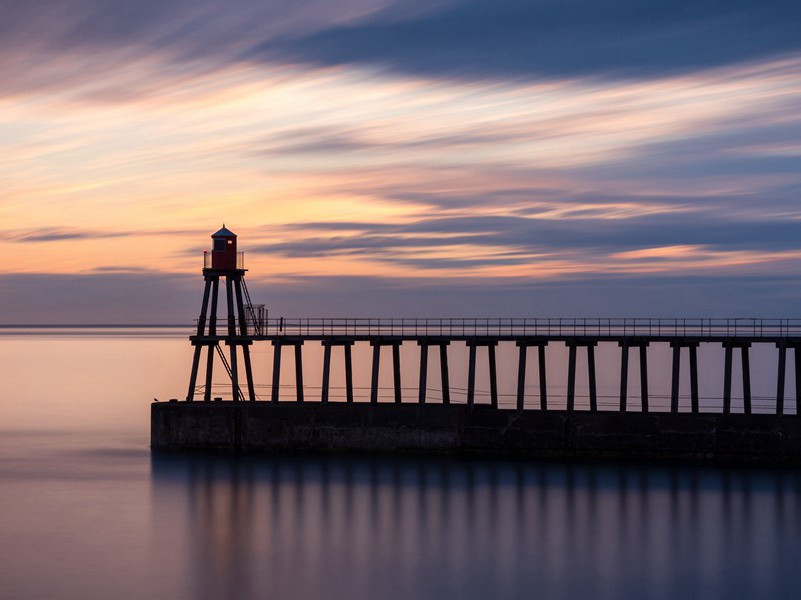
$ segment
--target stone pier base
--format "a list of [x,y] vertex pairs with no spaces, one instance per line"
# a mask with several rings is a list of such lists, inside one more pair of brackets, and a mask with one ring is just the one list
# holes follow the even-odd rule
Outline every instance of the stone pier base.
[[274,452],[321,451],[495,455],[532,457],[687,460],[774,464],[801,463],[801,417],[754,414],[730,414],[577,412],[498,409],[477,404],[471,412],[466,405],[334,403],[208,402],[174,402],[151,404],[151,445],[154,450],[209,450]]

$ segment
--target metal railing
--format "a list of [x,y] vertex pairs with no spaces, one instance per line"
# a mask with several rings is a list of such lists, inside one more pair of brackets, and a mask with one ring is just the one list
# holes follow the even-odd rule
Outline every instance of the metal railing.
[[[213,252],[205,251],[203,253],[203,269],[209,269],[213,268],[213,260],[212,258]],[[244,251],[238,251],[236,257],[236,269],[240,269],[240,270],[245,268],[244,255]]]
[[[801,337],[801,319],[723,318],[269,318],[254,320],[250,317],[246,321],[248,335],[327,336],[408,336],[462,337],[484,336],[511,337],[526,336],[561,337],[666,337],[720,338],[725,337],[770,338]],[[227,319],[219,319],[217,323],[218,331],[223,332],[227,329]]]

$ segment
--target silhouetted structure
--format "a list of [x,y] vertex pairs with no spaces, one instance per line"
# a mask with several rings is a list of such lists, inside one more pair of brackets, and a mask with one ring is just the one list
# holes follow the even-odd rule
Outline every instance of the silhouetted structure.
[[[782,319],[291,319],[267,319],[262,307],[253,307],[244,279],[244,262],[234,234],[224,227],[213,235],[212,254],[204,253],[205,289],[196,331],[190,338],[195,349],[186,401],[194,401],[202,348],[208,348],[203,399],[211,402],[215,352],[219,356],[231,382],[231,400],[257,402],[249,347],[256,342],[271,342],[273,349],[272,379],[268,405],[282,404],[280,379],[283,347],[293,347],[295,374],[295,403],[302,403],[308,399],[304,389],[303,346],[308,342],[321,342],[324,352],[319,404],[329,406],[332,351],[337,347],[344,351],[346,401],[338,406],[358,404],[354,399],[352,347],[358,343],[369,343],[372,348],[369,406],[385,411],[404,408],[401,380],[400,349],[404,341],[420,345],[419,381],[416,405],[430,411],[434,407],[427,398],[429,347],[438,347],[443,399],[436,410],[450,410],[450,425],[461,423],[459,431],[446,434],[456,444],[474,421],[484,427],[493,420],[485,414],[471,418],[476,401],[476,376],[478,348],[486,348],[490,387],[487,408],[504,415],[551,414],[560,418],[550,423],[561,436],[567,436],[577,424],[602,434],[614,414],[635,416],[628,406],[630,349],[639,350],[639,409],[636,414],[659,416],[659,427],[693,430],[700,451],[720,443],[718,431],[729,427],[735,437],[757,438],[757,430],[784,438],[801,457],[801,418],[789,425],[784,418],[787,349],[794,350],[796,408],[801,405],[801,321]],[[749,351],[753,343],[774,345],[779,349],[775,403],[767,410],[753,411]],[[724,351],[723,405],[701,409],[697,352],[700,344],[720,344]],[[596,347],[602,343],[621,347],[620,392],[615,411],[599,407],[596,379]],[[649,397],[648,351],[654,344],[668,344],[672,349],[672,372],[669,413],[655,412]],[[500,343],[517,345],[518,355],[516,406],[512,410],[499,406],[497,378],[496,349]],[[566,397],[554,399],[548,396],[546,366],[547,348],[555,342],[566,345],[568,353]],[[466,401],[458,407],[453,404],[448,358],[448,345],[464,342],[468,349]],[[709,417],[732,417],[732,378],[734,350],[740,353],[742,368],[742,415],[755,418],[746,422],[718,420],[710,424]],[[379,403],[379,376],[381,349],[392,348],[394,403]],[[536,348],[540,395],[536,407],[526,406],[526,379],[530,348]],[[225,419],[246,419],[230,431],[234,447],[248,435],[248,418],[271,419],[262,409],[227,413]],[[587,356],[588,411],[576,405],[577,362],[580,354]],[[684,349],[689,355],[689,406],[680,410],[681,358]],[[393,413],[399,427],[433,427],[420,415],[412,417],[402,411]],[[281,412],[282,418],[320,419],[323,423],[328,416],[312,409]],[[225,280],[227,319],[216,319],[220,278]],[[238,348],[243,359],[248,395],[241,391],[239,381]],[[173,438],[181,424],[160,422],[159,432]],[[614,426],[636,438],[631,419]],[[164,416],[178,409],[154,405],[154,424],[158,410]],[[601,422],[589,417],[569,420],[576,413],[603,415]],[[363,426],[366,413],[351,412],[349,417]],[[543,425],[524,417],[530,432]],[[230,363],[220,346],[229,346]],[[186,411],[193,418],[204,413]],[[307,435],[320,435],[319,431],[308,430]],[[671,415],[678,421],[664,420]]]

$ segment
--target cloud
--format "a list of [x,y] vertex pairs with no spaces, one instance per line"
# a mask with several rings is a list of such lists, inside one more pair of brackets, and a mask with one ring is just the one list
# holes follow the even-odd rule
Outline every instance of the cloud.
[[529,78],[587,76],[615,77],[648,76],[728,64],[795,52],[801,49],[797,28],[801,15],[799,4],[791,0],[718,2],[711,0],[519,0],[465,0],[443,4],[440,10],[390,22],[380,12],[365,20],[322,29],[304,37],[285,36],[267,40],[252,49],[249,55],[273,60],[277,57],[320,65],[368,64],[394,71],[432,77],[457,77],[471,79]]
[[132,237],[161,236],[180,236],[192,234],[201,235],[207,232],[198,229],[168,230],[131,230],[127,231],[111,230],[88,230],[66,227],[41,227],[39,228],[0,230],[0,241],[9,241],[17,243],[35,243],[81,241],[90,240]]

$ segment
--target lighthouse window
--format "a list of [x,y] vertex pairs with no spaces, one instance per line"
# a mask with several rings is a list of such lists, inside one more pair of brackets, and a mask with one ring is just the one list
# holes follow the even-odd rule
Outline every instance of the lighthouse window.
[[226,240],[224,239],[214,239],[213,246],[213,250],[218,252],[222,252],[226,250]]

